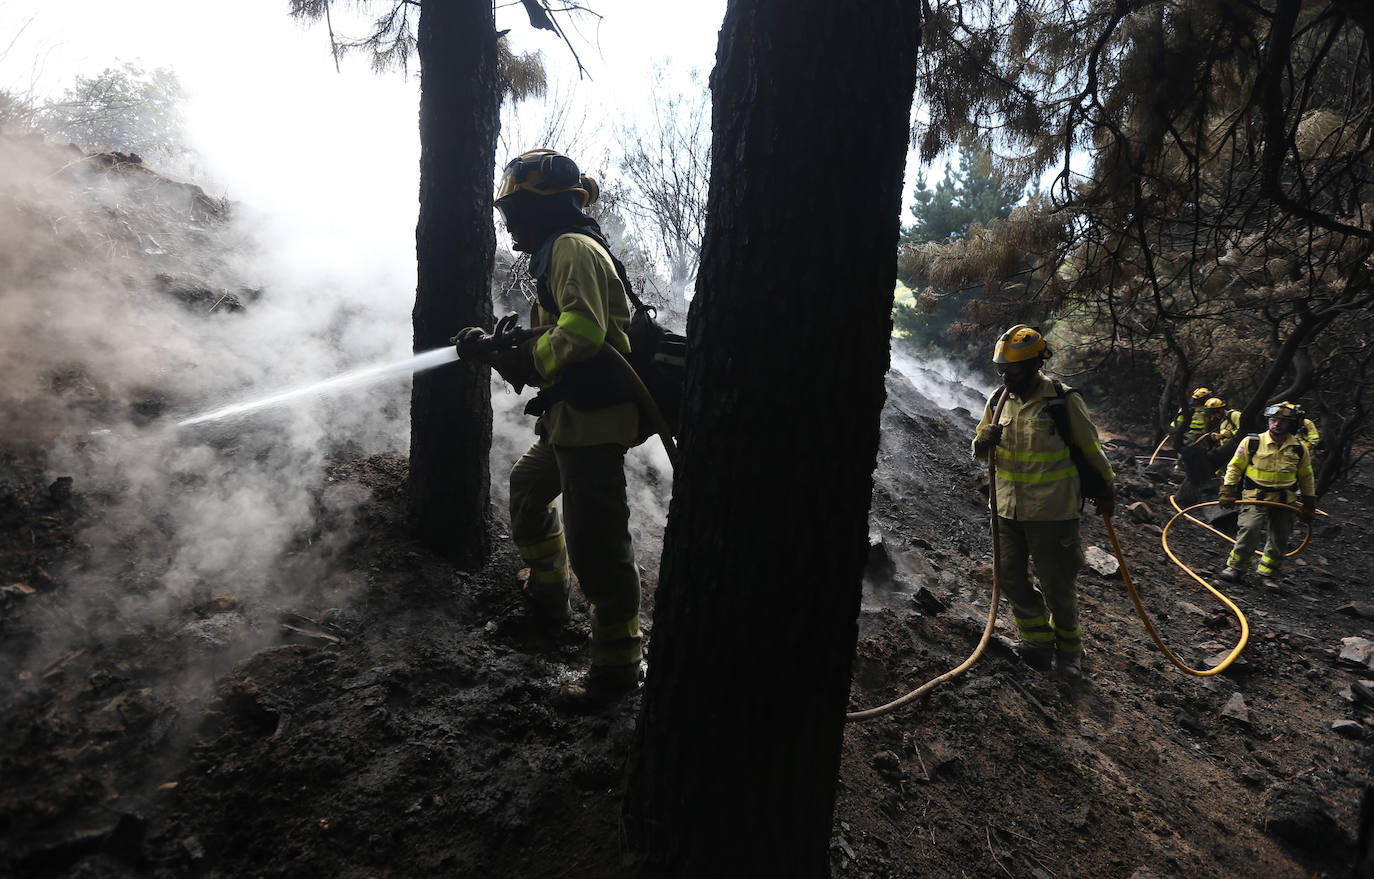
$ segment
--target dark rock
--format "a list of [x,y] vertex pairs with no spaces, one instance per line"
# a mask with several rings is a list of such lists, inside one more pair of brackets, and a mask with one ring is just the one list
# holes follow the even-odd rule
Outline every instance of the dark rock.
[[1363,602],[1351,602],[1337,608],[1336,612],[1364,619],[1374,619],[1374,604]]
[[1179,711],[1175,717],[1175,722],[1184,729],[1192,733],[1200,735],[1205,734],[1206,730],[1199,718],[1192,714],[1185,711]]
[[59,505],[63,505],[71,501],[73,486],[73,478],[69,476],[63,476],[57,478],[49,487],[49,494],[53,502]]
[[926,614],[935,615],[945,610],[945,603],[926,587],[922,586],[917,588],[912,597],[912,602],[914,606]]
[[1287,843],[1300,850],[1314,854],[1325,854],[1349,845],[1350,841],[1346,833],[1332,816],[1326,803],[1318,794],[1307,788],[1292,784],[1280,784],[1271,789],[1266,796],[1264,811],[1264,829],[1266,833]]
[[891,781],[899,781],[905,778],[905,773],[901,767],[900,760],[896,754],[888,749],[875,754],[869,762],[879,774]]
[[1221,710],[1221,715],[1247,728],[1251,723],[1248,708],[1243,697],[1240,693],[1233,693]]

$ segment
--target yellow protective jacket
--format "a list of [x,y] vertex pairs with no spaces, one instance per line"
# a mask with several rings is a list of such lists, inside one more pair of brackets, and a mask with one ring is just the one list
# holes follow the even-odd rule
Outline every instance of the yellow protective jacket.
[[[1043,377],[1024,400],[1006,390],[999,422],[1005,427],[995,457],[998,516],[1024,521],[1062,521],[1079,518],[1082,501],[1077,469],[1071,458],[1068,445],[1060,438],[1046,404],[1056,396],[1053,382]],[[1069,394],[1065,385],[1065,404],[1071,440],[1083,453],[1086,462],[1111,482],[1114,477],[1113,470],[1102,451],[1097,430],[1079,393]],[[994,404],[990,398],[978,426],[979,430],[992,423]]]
[[1221,422],[1217,431],[1223,444],[1228,441],[1238,432],[1242,413],[1238,410],[1228,410]]
[[1320,434],[1314,422],[1310,419],[1303,418],[1301,426],[1294,432],[1299,440],[1306,444],[1310,451],[1318,448],[1320,441]]
[[[525,346],[533,360],[540,388],[555,387],[567,367],[592,359],[606,342],[625,355],[631,348],[626,332],[630,317],[627,295],[608,252],[591,237],[576,232],[560,235],[553,244],[543,278],[558,310],[556,314],[535,303],[531,309],[530,326],[549,328]],[[579,409],[560,399],[537,420],[536,433],[555,445],[584,446],[612,443],[632,448],[638,441],[638,408],[634,400],[593,409]]]
[[1310,453],[1305,445],[1293,435],[1286,436],[1279,442],[1270,432],[1266,431],[1257,435],[1253,456],[1250,451],[1252,440],[1248,437],[1240,442],[1227,468],[1223,483],[1229,486],[1243,486],[1241,498],[1269,500],[1292,504],[1299,496],[1315,497],[1315,485]]
[[[1207,426],[1205,414],[1206,410],[1202,405],[1191,409],[1191,420],[1189,421],[1187,430],[1190,432],[1200,432],[1205,431]],[[1186,411],[1181,409],[1171,424],[1171,430],[1177,430],[1183,423],[1188,414]]]

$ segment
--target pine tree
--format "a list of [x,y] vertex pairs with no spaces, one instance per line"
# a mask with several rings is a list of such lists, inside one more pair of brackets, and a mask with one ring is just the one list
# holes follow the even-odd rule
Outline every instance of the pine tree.
[[961,240],[968,235],[970,229],[1007,216],[1022,194],[998,168],[988,150],[966,144],[959,149],[945,176],[931,190],[924,175],[918,176],[910,210],[914,222],[903,231],[898,276],[902,282],[917,291],[915,303],[896,302],[893,317],[896,330],[914,347],[949,354],[960,350],[960,341],[951,338],[950,326],[961,318],[968,304],[976,295],[975,289],[934,287],[914,256],[921,246]]

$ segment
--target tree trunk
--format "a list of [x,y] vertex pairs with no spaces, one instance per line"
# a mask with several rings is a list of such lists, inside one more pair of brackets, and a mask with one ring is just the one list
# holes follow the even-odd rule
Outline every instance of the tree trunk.
[[701,271],[688,319],[689,359],[684,430],[656,600],[649,670],[624,809],[632,843],[662,876],[825,876],[867,541],[868,517],[888,359],[904,164],[919,39],[917,4],[895,0],[860,5],[790,0],[732,1],[724,20],[714,74],[712,172]]
[[[489,287],[495,248],[492,196],[500,94],[497,77],[497,39],[490,0],[451,0],[423,4],[417,38],[421,65],[420,136],[420,205],[416,236],[418,272],[413,320],[415,352],[444,347],[459,329],[472,325],[493,326]],[[492,414],[488,368],[458,363],[415,376],[412,395],[409,508],[421,540],[459,565],[476,567],[487,559],[491,545],[487,527],[490,501],[489,457],[492,438]]]

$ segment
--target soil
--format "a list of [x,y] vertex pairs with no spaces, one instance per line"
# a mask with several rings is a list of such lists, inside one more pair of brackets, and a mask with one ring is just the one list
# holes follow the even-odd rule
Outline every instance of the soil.
[[[170,512],[274,453],[272,420],[195,442],[196,466],[215,481],[176,469],[162,510],[131,518],[127,498],[141,486],[101,476],[108,442],[91,432],[122,411],[138,429],[156,429],[167,399],[153,386],[129,398],[75,366],[24,395],[23,415],[60,407],[62,416],[0,439],[0,681],[0,875],[41,877],[458,876],[613,879],[638,875],[618,827],[618,790],[640,698],[588,717],[551,709],[550,690],[585,666],[586,605],[554,633],[531,623],[518,600],[518,563],[498,515],[492,523],[497,554],[482,570],[460,571],[413,541],[404,520],[405,457],[331,440],[306,499],[310,516],[255,573],[190,575]],[[1374,613],[1366,574],[1374,564],[1366,523],[1374,506],[1374,476],[1364,467],[1321,501],[1327,514],[1276,590],[1256,583],[1224,589],[1250,626],[1246,650],[1223,674],[1195,678],[1176,669],[1151,642],[1119,574],[1081,574],[1086,679],[1074,685],[1024,666],[1010,650],[1010,614],[1004,607],[988,650],[969,671],[892,713],[847,725],[829,854],[834,877],[1343,877],[1352,868],[1360,797],[1374,774],[1374,705],[1369,702]],[[992,564],[986,517],[987,474],[967,453],[980,395],[908,365],[890,375],[851,702],[855,710],[883,705],[961,663],[976,647],[988,612]],[[1122,497],[1115,523],[1132,578],[1163,640],[1183,663],[1207,669],[1241,637],[1236,616],[1162,553],[1172,487],[1168,465],[1145,466],[1152,444],[1121,412],[1098,412]],[[1215,574],[1229,547],[1224,540],[1187,524],[1169,529],[1169,547],[1205,576]],[[657,542],[640,529],[650,660]],[[1083,544],[1110,552],[1102,520],[1087,511]],[[662,498],[668,488],[632,475],[633,490]]]

